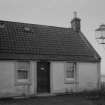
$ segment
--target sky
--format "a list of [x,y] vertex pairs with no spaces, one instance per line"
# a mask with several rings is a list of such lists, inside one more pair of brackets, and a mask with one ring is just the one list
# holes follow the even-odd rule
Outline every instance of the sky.
[[71,26],[70,22],[73,17],[73,12],[77,10],[78,16],[81,20],[81,30],[89,41],[100,55],[102,59],[101,68],[101,73],[104,74],[105,74],[105,50],[102,45],[99,45],[96,40],[95,37],[95,29],[97,29],[98,28],[100,24],[105,24],[105,12],[104,14],[105,6],[105,0],[0,0],[0,20],[5,20],[21,22],[29,23],[46,25],[62,27],[71,27]]

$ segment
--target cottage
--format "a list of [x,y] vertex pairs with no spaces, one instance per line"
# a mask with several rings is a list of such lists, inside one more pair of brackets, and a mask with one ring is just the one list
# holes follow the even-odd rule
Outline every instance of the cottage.
[[5,21],[0,21],[0,97],[14,96],[31,95],[36,95],[44,93],[55,94],[59,93],[72,92],[76,92],[80,91],[87,90],[99,89],[100,85],[100,57],[95,50],[87,40],[81,31],[80,23],[80,19],[76,16],[72,19],[71,24],[71,28],[56,27],[52,26],[33,24],[21,23],[17,22]]

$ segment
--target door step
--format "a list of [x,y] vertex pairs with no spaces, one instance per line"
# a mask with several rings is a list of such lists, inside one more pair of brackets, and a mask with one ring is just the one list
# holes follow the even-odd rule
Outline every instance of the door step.
[[47,93],[39,93],[36,95],[40,97],[51,96],[55,96],[55,94]]

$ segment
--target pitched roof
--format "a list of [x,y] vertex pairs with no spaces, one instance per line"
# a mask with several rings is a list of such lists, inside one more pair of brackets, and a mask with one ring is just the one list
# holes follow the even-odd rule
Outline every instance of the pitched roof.
[[89,43],[81,32],[76,32],[72,30],[74,29],[68,28],[57,27],[51,26],[41,25],[24,23],[5,21],[0,21],[0,59],[19,59],[42,60],[52,60],[75,61],[99,61],[100,59],[100,57],[94,49]]

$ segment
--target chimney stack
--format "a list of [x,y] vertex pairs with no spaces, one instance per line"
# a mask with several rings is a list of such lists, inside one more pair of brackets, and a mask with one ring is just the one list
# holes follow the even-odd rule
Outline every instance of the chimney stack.
[[77,17],[77,12],[74,12],[74,16],[71,22],[71,26],[74,31],[79,32],[81,29],[80,21],[82,20]]

